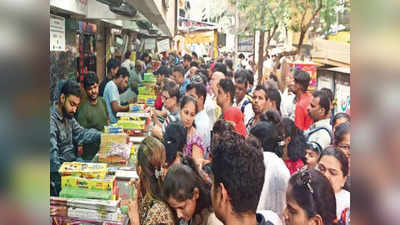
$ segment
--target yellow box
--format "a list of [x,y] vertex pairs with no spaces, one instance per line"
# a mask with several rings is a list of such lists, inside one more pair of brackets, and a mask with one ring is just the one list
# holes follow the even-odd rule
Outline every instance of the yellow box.
[[124,128],[122,129],[131,129],[140,130],[144,130],[145,128],[146,121],[142,120],[127,120],[121,119],[123,120],[120,120],[116,123],[120,126]]
[[101,141],[100,148],[99,152],[109,152],[110,148],[111,150],[112,143],[125,144],[127,143],[128,139],[128,135],[125,133],[102,133],[101,136]]
[[60,168],[58,173],[62,176],[75,176],[89,178],[95,178],[99,179],[100,178],[102,179],[106,176],[107,172],[107,164],[103,163],[93,163],[73,162],[64,162]]
[[63,188],[67,186],[71,187],[75,187],[91,189],[107,190],[112,191],[115,184],[115,177],[113,176],[108,176],[103,179],[88,179],[83,177],[71,176],[62,176],[61,179],[61,187]]
[[138,91],[139,95],[154,95],[156,94],[154,89],[153,85],[148,85],[140,87],[139,86]]
[[156,97],[155,95],[138,95],[138,103],[142,104],[146,104],[150,98],[151,99],[154,101],[155,101]]

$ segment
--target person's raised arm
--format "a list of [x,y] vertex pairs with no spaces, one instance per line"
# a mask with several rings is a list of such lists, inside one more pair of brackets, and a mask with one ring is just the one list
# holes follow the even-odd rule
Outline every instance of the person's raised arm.
[[116,114],[118,112],[128,112],[129,110],[129,105],[125,106],[123,106],[119,105],[117,101],[113,101],[112,103],[111,101],[111,107],[114,114]]

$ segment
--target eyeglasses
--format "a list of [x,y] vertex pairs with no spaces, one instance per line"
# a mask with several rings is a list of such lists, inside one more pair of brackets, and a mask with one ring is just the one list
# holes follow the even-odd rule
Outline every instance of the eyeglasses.
[[337,145],[337,147],[342,149],[349,150],[350,150],[351,146],[349,145]]
[[167,101],[170,97],[169,97],[162,95],[161,96],[161,97],[163,101]]

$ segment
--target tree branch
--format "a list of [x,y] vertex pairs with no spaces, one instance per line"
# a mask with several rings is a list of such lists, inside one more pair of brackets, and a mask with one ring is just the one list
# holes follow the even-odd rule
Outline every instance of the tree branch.
[[274,36],[278,28],[278,24],[274,24],[276,25],[273,27],[271,38]]
[[271,15],[273,21],[276,26],[277,23],[276,19],[270,7],[269,6],[268,4],[267,7],[267,8],[269,12]]
[[300,26],[300,30],[304,29],[303,28],[303,24],[305,17],[307,13],[307,10],[305,10],[302,16]]
[[319,12],[322,8],[323,4],[322,5],[322,0],[318,0],[318,7],[307,24],[304,28],[305,30],[309,30],[308,29],[310,26],[312,21],[315,19]]

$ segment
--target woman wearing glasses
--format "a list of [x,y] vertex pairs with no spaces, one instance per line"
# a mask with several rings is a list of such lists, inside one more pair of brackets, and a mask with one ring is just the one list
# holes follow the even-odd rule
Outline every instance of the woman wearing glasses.
[[349,171],[348,162],[347,158],[343,152],[335,147],[329,146],[322,152],[320,160],[318,164],[318,170],[327,177],[331,184],[335,193],[337,209],[337,217],[341,219],[342,213],[346,214],[350,207],[350,192],[343,189],[346,180],[348,176]]
[[346,122],[339,124],[336,128],[334,134],[334,143],[333,143],[338,149],[342,150],[344,154],[345,154],[348,160],[349,166],[349,174],[345,183],[344,189],[350,191],[351,182],[350,175],[350,160],[351,156],[350,145],[350,122]]

